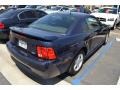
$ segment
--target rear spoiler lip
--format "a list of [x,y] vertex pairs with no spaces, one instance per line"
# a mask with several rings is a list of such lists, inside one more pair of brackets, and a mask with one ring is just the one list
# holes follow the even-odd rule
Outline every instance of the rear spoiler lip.
[[14,26],[9,28],[9,29],[13,32],[23,35],[28,36],[35,39],[45,41],[52,41],[58,39],[58,37],[56,36],[44,36],[46,37],[42,36],[37,36],[30,34],[32,35],[24,33],[23,34],[23,30],[24,28]]

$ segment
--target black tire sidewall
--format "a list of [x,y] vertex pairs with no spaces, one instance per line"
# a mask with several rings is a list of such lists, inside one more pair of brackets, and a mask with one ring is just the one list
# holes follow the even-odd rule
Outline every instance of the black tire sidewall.
[[103,44],[104,45],[106,45],[108,41],[109,35],[108,33],[105,38],[105,40]]
[[116,19],[114,25],[112,29],[115,30],[117,26],[116,22],[118,21]]

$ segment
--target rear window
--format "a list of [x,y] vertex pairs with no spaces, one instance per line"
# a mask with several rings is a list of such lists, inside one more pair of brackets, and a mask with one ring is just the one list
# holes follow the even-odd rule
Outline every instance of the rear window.
[[61,33],[63,34],[66,33],[67,30],[69,29],[76,19],[76,17],[72,15],[68,15],[67,13],[67,15],[57,14],[51,14],[46,16],[42,18],[41,18],[28,26],[34,28],[35,28],[46,31],[50,32]]
[[36,18],[35,13],[34,11],[26,11],[22,12],[19,16],[20,19],[25,19]]
[[0,18],[10,18],[14,16],[16,11],[16,10],[11,9],[6,11],[4,11],[1,15],[0,13]]

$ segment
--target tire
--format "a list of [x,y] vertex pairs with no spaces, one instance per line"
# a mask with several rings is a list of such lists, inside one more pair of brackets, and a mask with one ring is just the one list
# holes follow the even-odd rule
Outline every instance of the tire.
[[79,52],[79,53],[75,58],[70,67],[68,71],[68,73],[72,76],[78,73],[82,67],[84,62],[85,52],[83,50]]
[[112,28],[112,30],[115,30],[117,26],[116,22],[118,21],[116,19],[115,22]]
[[105,40],[103,44],[104,45],[106,45],[109,40],[108,41],[109,35],[108,33],[105,38]]

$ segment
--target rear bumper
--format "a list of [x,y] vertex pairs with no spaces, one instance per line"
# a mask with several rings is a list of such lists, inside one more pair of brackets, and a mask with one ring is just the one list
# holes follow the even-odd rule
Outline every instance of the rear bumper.
[[49,61],[48,62],[36,60],[34,58],[27,56],[25,56],[21,54],[16,50],[15,51],[15,47],[10,43],[10,41],[7,43],[7,47],[11,55],[11,56],[15,58],[15,60],[14,58],[15,62],[20,62],[18,63],[23,65],[21,66],[25,66],[21,68],[27,68],[25,67],[29,68],[26,70],[29,70],[34,73],[45,79],[50,78],[56,77],[57,76],[63,73],[61,71],[60,69],[62,65],[62,68],[64,68],[64,72],[65,72],[67,68],[65,69],[63,66],[63,65],[68,66],[69,60],[68,63],[66,63],[60,62],[62,63],[58,62],[56,63]]
[[9,30],[0,30],[0,39],[9,39]]

